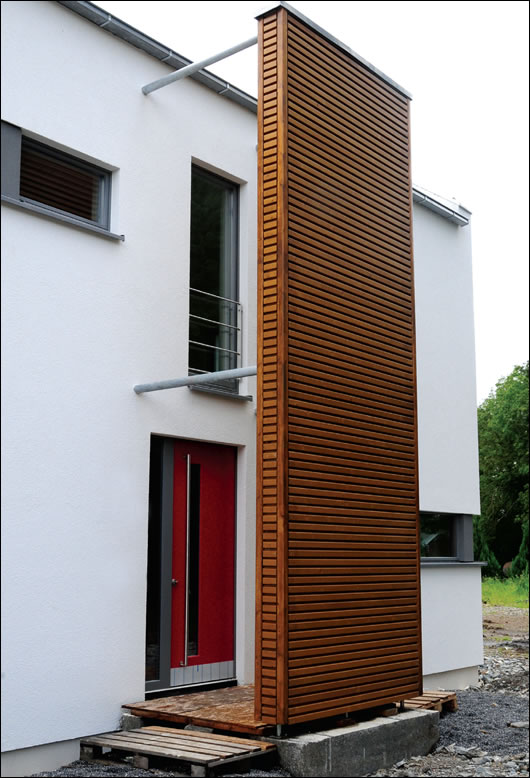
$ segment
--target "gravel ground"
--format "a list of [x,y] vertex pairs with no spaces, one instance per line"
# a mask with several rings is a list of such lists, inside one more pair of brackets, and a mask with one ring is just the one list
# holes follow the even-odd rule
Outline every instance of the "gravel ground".
[[455,714],[444,714],[440,721],[440,734],[439,747],[446,747],[453,743],[464,748],[475,747],[494,754],[503,755],[521,752],[528,748],[528,728],[509,727],[509,723],[525,721],[528,726],[528,697],[492,692],[470,690],[457,692],[459,711]]
[[[401,778],[421,776],[446,777],[529,776],[528,747],[528,611],[511,614],[512,609],[490,608],[485,619],[485,661],[479,672],[479,681],[476,687],[457,692],[459,710],[455,713],[443,714],[440,720],[440,739],[434,753],[406,760],[366,778]],[[185,776],[191,773],[157,769],[145,770],[133,768],[131,764],[78,761],[53,772],[40,772],[34,776],[97,778],[111,776],[142,778]],[[249,771],[246,776],[289,778],[289,773],[279,768]],[[511,617],[516,617],[523,627],[519,623],[510,631],[507,625]],[[497,620],[493,628],[491,619]],[[232,777],[240,774],[226,773]]]

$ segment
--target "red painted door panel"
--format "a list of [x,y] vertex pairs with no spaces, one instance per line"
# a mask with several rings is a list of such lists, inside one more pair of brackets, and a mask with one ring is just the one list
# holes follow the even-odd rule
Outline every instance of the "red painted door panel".
[[[190,509],[189,558],[188,637],[194,640],[188,643],[187,666],[230,661],[234,659],[234,572],[236,448],[225,446],[179,440],[174,443],[173,563],[173,579],[177,582],[172,588],[172,619],[171,666],[176,669],[185,665],[186,620],[187,508],[189,496]],[[188,496],[188,455],[191,467],[190,493]]]

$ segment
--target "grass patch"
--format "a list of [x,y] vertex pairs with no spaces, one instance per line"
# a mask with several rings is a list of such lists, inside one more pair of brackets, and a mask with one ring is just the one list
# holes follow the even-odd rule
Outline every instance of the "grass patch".
[[512,577],[504,579],[486,578],[482,579],[482,602],[488,605],[498,605],[525,608],[529,608],[529,588],[528,579],[525,575],[517,578]]

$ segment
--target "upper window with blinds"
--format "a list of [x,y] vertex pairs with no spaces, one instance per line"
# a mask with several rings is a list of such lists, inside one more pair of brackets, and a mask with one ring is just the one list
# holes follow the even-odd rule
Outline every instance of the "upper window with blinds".
[[79,160],[72,156],[26,138],[22,136],[20,171],[20,197],[25,200],[41,204],[66,214],[73,215],[105,229],[109,228],[109,199],[110,177],[109,172]]
[[124,240],[122,236],[110,232],[110,214],[111,172],[93,163],[87,162],[71,153],[65,152],[45,143],[25,136],[20,128],[2,120],[1,129],[2,162],[1,171],[1,197],[3,203],[20,207],[39,214],[110,238]]

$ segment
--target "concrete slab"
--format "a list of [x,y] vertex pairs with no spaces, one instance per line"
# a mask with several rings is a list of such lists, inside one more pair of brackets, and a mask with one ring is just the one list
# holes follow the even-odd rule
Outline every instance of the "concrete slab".
[[266,738],[277,745],[281,765],[293,775],[314,778],[362,776],[414,756],[427,754],[439,739],[439,712],[430,711],[409,711],[393,716],[376,718],[348,726],[284,739]]
[[126,712],[122,714],[120,721],[120,729],[124,731],[131,731],[135,729],[139,728],[143,726],[143,720],[139,717]]

